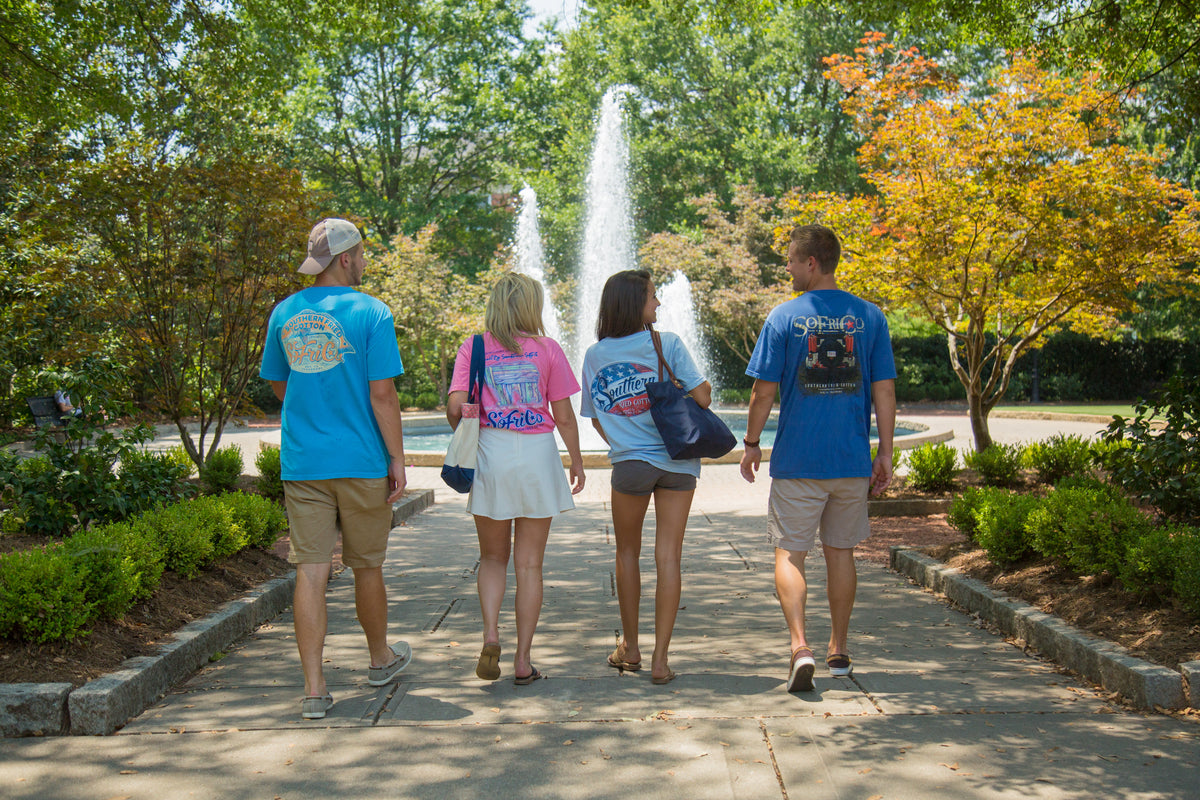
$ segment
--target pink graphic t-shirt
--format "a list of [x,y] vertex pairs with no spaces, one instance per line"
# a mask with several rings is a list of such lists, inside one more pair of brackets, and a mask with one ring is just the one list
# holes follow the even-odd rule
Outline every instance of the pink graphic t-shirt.
[[[485,333],[485,376],[482,397],[483,413],[480,426],[530,433],[554,432],[555,423],[550,413],[550,403],[567,398],[580,391],[580,386],[559,344],[549,337],[517,337],[522,352],[514,353],[504,349],[490,333]],[[459,347],[449,391],[468,391],[472,336]]]

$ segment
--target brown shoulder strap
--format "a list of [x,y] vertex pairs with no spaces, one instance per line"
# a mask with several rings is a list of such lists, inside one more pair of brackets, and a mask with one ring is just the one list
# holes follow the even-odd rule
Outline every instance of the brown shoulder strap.
[[679,382],[669,364],[665,358],[663,352],[659,333],[651,328],[652,339],[658,358],[658,380],[662,382],[662,371],[665,366],[672,383],[678,386]]

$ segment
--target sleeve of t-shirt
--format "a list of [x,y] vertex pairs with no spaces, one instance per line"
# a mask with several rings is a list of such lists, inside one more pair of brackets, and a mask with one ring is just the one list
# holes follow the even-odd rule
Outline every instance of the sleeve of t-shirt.
[[677,335],[669,334],[663,338],[665,355],[674,372],[675,376],[682,385],[685,391],[690,391],[698,386],[706,380],[705,376],[701,375],[691,355],[682,341]]
[[870,378],[871,382],[884,380],[895,379],[897,374],[896,372],[888,325],[884,314],[878,313],[878,323],[875,327],[875,338],[871,349]]
[[583,365],[581,368],[581,378],[583,385],[580,404],[580,416],[593,418],[597,417],[594,407],[591,395],[590,385],[594,375],[594,368],[589,367],[590,359],[590,349],[585,357]]
[[546,396],[550,402],[567,398],[580,391],[580,386],[574,375],[573,371],[560,345],[555,340],[548,338],[543,339],[546,346],[545,351],[548,361]]
[[373,321],[368,334],[367,359],[367,376],[370,381],[392,378],[402,375],[404,371],[397,341],[393,316],[384,305]]
[[273,311],[268,324],[268,331],[263,351],[260,368],[260,375],[264,380],[275,381],[287,381],[290,375],[290,368],[279,337],[280,330],[276,320],[276,311]]
[[775,311],[768,316],[758,338],[746,371],[747,376],[774,383],[781,383],[786,363],[786,329],[778,323]]
[[469,379],[472,337],[468,337],[460,346],[457,352],[449,390],[450,392],[459,391],[467,392],[469,388]]

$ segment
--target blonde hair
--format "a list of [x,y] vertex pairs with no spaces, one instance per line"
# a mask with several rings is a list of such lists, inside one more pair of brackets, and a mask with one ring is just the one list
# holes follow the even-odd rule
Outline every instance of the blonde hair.
[[485,310],[485,327],[500,343],[503,348],[515,354],[522,351],[515,338],[520,335],[533,336],[545,336],[542,314],[544,298],[542,288],[539,282],[522,273],[508,272],[501,276],[491,291]]

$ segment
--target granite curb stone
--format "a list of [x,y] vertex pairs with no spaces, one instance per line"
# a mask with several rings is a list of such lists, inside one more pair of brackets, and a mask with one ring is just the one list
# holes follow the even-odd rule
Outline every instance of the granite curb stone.
[[[291,603],[295,582],[295,573],[270,581],[223,605],[217,612],[182,627],[156,655],[130,658],[116,671],[73,689],[70,683],[38,684],[0,684],[0,732],[5,736],[56,735],[108,735],[163,696],[176,683],[190,675],[216,653],[279,614]],[[429,507],[434,501],[434,490],[421,490],[393,505],[393,526]]]
[[1193,661],[1180,664],[1180,670],[1185,680],[1188,691],[1188,702],[1192,708],[1200,708],[1200,661]]
[[[893,546],[889,554],[892,569],[911,578],[919,584],[944,595],[961,608],[993,623],[1008,635],[1023,641],[1032,649],[1109,690],[1114,691],[1141,708],[1183,708],[1189,705],[1184,690],[1184,674],[1131,656],[1123,647],[1087,634],[1025,603],[994,592],[985,584],[918,552],[902,546]],[[1193,689],[1192,706],[1197,701]]]
[[68,731],[66,700],[73,686],[69,683],[25,683],[21,684],[0,684],[0,735],[7,737],[20,736],[61,735]]

